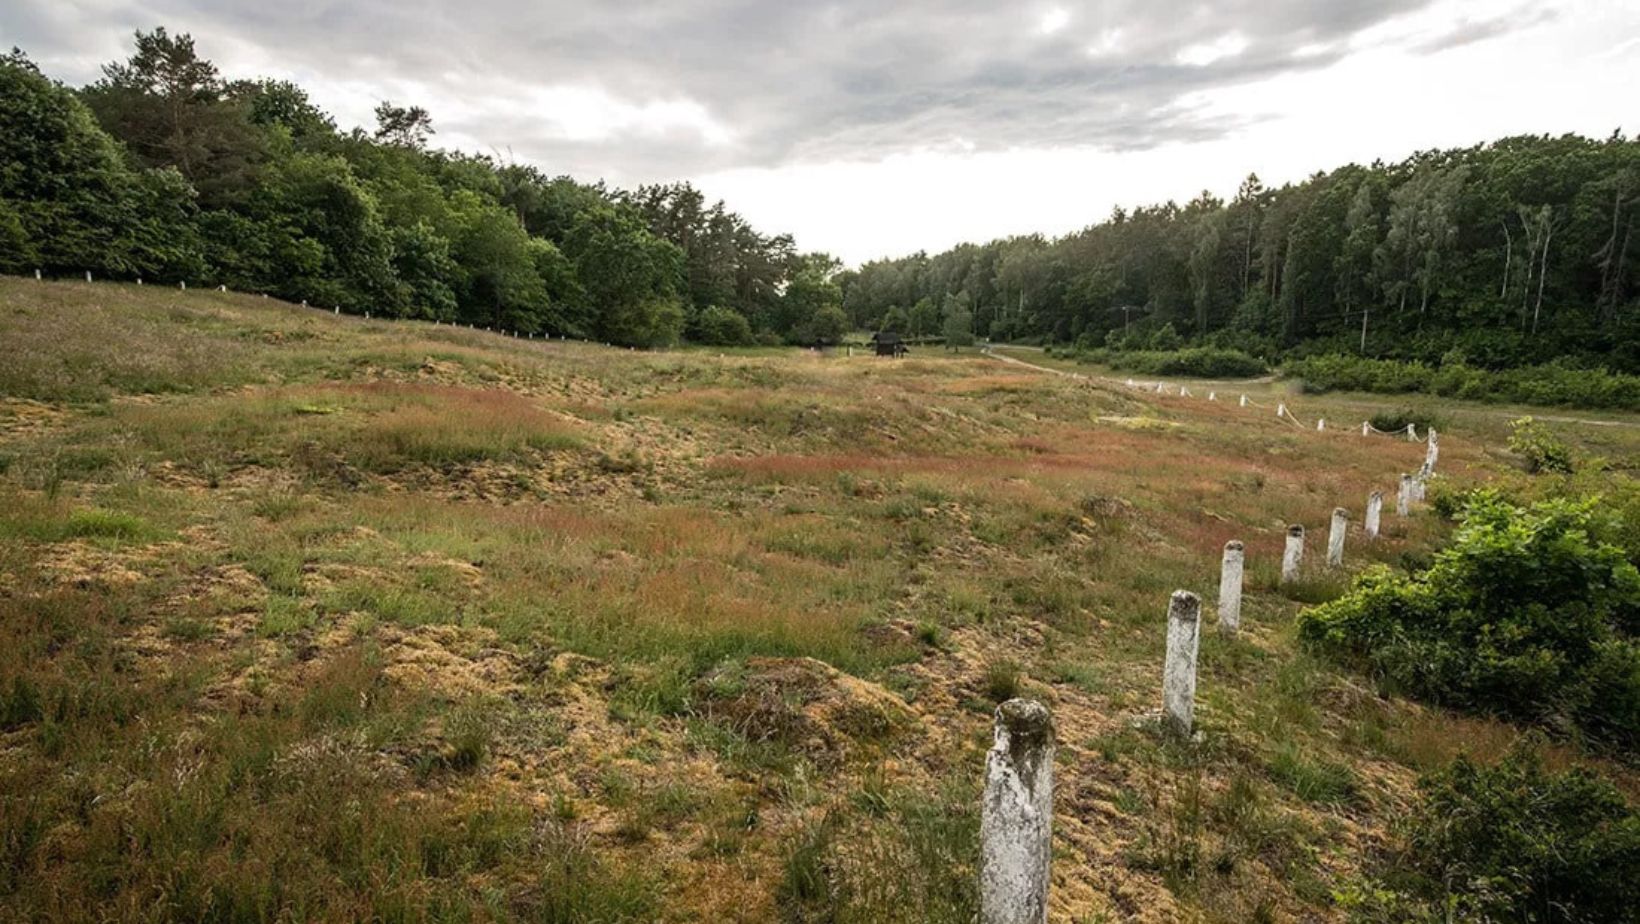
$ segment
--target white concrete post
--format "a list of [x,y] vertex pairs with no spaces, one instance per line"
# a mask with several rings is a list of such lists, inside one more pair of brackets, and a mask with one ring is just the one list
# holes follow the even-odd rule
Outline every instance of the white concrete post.
[[1216,401],[1216,391],[1210,391],[1207,400],[1212,401]]
[[1408,423],[1406,432],[1408,441],[1413,441],[1414,443],[1417,439],[1416,428],[1415,423]]
[[1199,635],[1200,599],[1196,594],[1180,590],[1173,593],[1169,602],[1167,636],[1163,683],[1164,719],[1174,731],[1188,738],[1192,731]]
[[1343,563],[1344,546],[1349,518],[1347,510],[1341,507],[1336,507],[1332,514],[1328,543],[1327,559],[1329,567],[1340,567]]
[[92,274],[88,269],[85,274],[85,281],[90,284],[93,281]]
[[1164,383],[1158,382],[1156,386],[1156,393],[1160,394],[1164,393]]
[[1247,404],[1248,400],[1245,394],[1241,394],[1239,398],[1239,406],[1244,408]]
[[1325,422],[1324,418],[1318,418],[1316,428],[1318,432],[1325,432]]
[[1361,435],[1364,437],[1368,436],[1370,431],[1370,423],[1367,421],[1363,421],[1361,425]]
[[1378,537],[1380,530],[1383,501],[1383,491],[1374,491],[1369,495],[1364,520],[1364,530],[1366,535],[1370,540]]
[[1427,494],[1427,481],[1430,473],[1427,463],[1420,470],[1414,478],[1413,485],[1412,500],[1419,503],[1425,502]]
[[1425,466],[1428,471],[1432,473],[1435,467],[1439,452],[1438,432],[1432,427],[1427,430],[1427,444]]
[[1180,386],[1180,397],[1187,397],[1191,396],[1191,394],[1186,386]]
[[1409,474],[1403,474],[1400,480],[1397,498],[1397,515],[1403,517],[1408,516],[1413,492],[1413,476]]
[[1276,415],[1279,419],[1285,417],[1288,412],[1284,403],[1278,403]]
[[1239,631],[1239,623],[1243,585],[1244,559],[1244,546],[1240,540],[1230,540],[1224,547],[1222,559],[1218,603],[1218,625],[1222,633],[1233,636]]
[[187,287],[186,281],[184,280],[179,282],[179,289],[182,291],[186,291]]
[[1053,810],[1052,787],[1054,735],[1051,717],[1045,706],[1032,700],[1010,699],[996,709],[993,747],[987,752],[985,785],[981,813],[980,924],[1046,924],[1051,864],[1051,837]]
[[34,273],[36,281],[42,281],[43,279],[42,273],[41,269],[37,268]]
[[1282,564],[1281,583],[1290,583],[1298,579],[1302,562],[1305,540],[1304,526],[1297,524],[1292,524],[1287,531]]
[[227,292],[225,284],[221,284],[223,285],[219,285],[219,292]]
[[1130,376],[1126,381],[1127,387],[1134,387],[1134,381]]
[[144,285],[143,278],[138,276],[136,280],[136,285],[140,287]]

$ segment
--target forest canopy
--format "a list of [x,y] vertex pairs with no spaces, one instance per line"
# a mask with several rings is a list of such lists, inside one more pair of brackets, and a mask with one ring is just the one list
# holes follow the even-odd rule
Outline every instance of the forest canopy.
[[1469,148],[1423,152],[1396,164],[1350,165],[1272,190],[1250,175],[1229,202],[1205,191],[1190,201],[1115,210],[1107,220],[1056,240],[1034,235],[957,246],[937,254],[869,262],[839,278],[850,319],[866,327],[898,310],[936,318],[969,311],[981,335],[1120,350],[1175,349],[1187,344],[1236,349],[1270,360],[1341,353],[1436,364],[1452,360],[1491,370],[1556,360],[1640,372],[1640,143],[1619,133],[1601,142],[1581,137],[1514,137]]
[[[160,29],[137,34],[130,58],[104,65],[102,79],[77,91],[50,80],[19,50],[0,58],[0,272],[76,275],[220,286],[376,316],[431,319],[648,347],[688,339],[730,343],[814,339],[835,335],[842,295],[830,281],[838,266],[829,256],[799,254],[790,235],[766,235],[686,183],[621,191],[489,157],[430,149],[434,116],[419,106],[382,101],[375,131],[343,131],[294,83],[224,78],[188,36]],[[818,272],[821,285],[792,285]]]
[[1349,165],[1274,189],[1250,175],[1228,202],[1205,191],[1189,202],[1116,209],[1106,220],[1061,238],[1016,237],[843,268],[829,255],[801,253],[790,235],[764,233],[687,183],[619,190],[487,156],[431,149],[435,115],[409,102],[381,101],[375,130],[344,131],[297,86],[280,80],[224,78],[191,39],[159,29],[136,34],[131,57],[104,65],[102,79],[76,90],[48,80],[19,50],[0,58],[0,272],[184,280],[391,317],[432,319],[651,347],[684,339],[707,343],[834,343],[850,329],[891,329],[912,337],[1022,339],[1110,350],[1233,349],[1267,361],[1342,355],[1490,371],[1544,363],[1640,373],[1640,267],[1634,233],[1640,211],[1640,142],[1624,137],[1515,137],[1467,148],[1419,153],[1398,164]]

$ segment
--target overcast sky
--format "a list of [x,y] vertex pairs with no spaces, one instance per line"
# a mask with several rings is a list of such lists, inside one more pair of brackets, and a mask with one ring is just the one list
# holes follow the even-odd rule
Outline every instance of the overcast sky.
[[75,85],[96,78],[100,63],[128,55],[131,31],[161,25],[188,33],[227,76],[273,76],[297,81],[345,127],[370,124],[378,100],[420,104],[433,112],[439,145],[484,152],[618,185],[688,179],[768,231],[792,231],[801,245],[858,261],[1024,232],[1065,233],[1103,218],[1113,206],[1188,198],[1204,188],[1227,197],[1250,170],[1274,185],[1354,160],[1398,159],[1420,148],[1469,144],[1509,134],[1640,130],[1640,0],[1324,0],[963,2],[652,0],[605,2],[538,0],[0,0],[0,46],[20,45],[51,75]]

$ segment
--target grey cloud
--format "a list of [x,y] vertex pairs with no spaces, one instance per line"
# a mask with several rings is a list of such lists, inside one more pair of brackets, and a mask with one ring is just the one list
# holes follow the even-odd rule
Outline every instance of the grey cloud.
[[[1035,28],[1042,7],[959,0],[891,4],[850,0],[821,5],[770,0],[630,0],[605,3],[490,0],[444,3],[427,0],[140,0],[108,10],[109,0],[9,0],[0,16],[0,41],[19,45],[70,82],[96,76],[85,49],[118,46],[134,28],[161,25],[189,32],[229,75],[246,75],[221,49],[251,45],[295,71],[323,75],[308,88],[325,104],[327,83],[389,87],[421,85],[432,113],[443,134],[474,138],[545,167],[628,182],[685,176],[726,167],[879,156],[911,148],[965,143],[981,150],[1021,146],[1084,145],[1125,150],[1214,137],[1240,124],[1187,106],[1189,93],[1330,65],[1340,52],[1295,57],[1299,47],[1343,48],[1350,35],[1426,6],[1434,0],[1266,0],[1206,4],[1108,0],[1056,3],[1071,14],[1066,27],[1046,37]],[[713,146],[688,129],[578,141],[561,137],[521,99],[524,87],[593,84],[635,106],[658,100],[692,99],[735,134],[734,144]],[[1243,52],[1198,67],[1176,63],[1179,50],[1232,34],[1246,42]],[[1475,24],[1429,43],[1430,52],[1529,25],[1533,18],[1519,15]],[[477,87],[517,106],[465,109]],[[1105,54],[1088,53],[1113,28],[1122,40]]]
[[1501,15],[1479,20],[1466,20],[1441,33],[1414,46],[1414,50],[1423,53],[1435,53],[1484,41],[1551,21],[1556,18],[1556,10],[1526,6]]

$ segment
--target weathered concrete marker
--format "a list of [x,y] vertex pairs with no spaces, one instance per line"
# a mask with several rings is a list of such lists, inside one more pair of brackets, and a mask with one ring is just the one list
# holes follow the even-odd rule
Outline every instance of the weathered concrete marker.
[[1292,524],[1287,531],[1282,564],[1281,583],[1290,583],[1298,579],[1303,557],[1305,538],[1304,526],[1297,524]]
[[1403,517],[1408,516],[1413,490],[1413,476],[1409,474],[1403,474],[1400,480],[1397,498],[1397,515]]
[[1035,701],[1015,698],[1001,704],[995,712],[994,744],[987,754],[981,821],[980,924],[1043,924],[1046,920],[1051,861],[1052,791],[1054,735],[1051,717],[1046,707]]
[[1244,546],[1240,540],[1230,540],[1224,545],[1218,601],[1218,625],[1222,633],[1233,636],[1239,631],[1239,627],[1244,567]]
[[1196,594],[1180,590],[1173,593],[1169,602],[1167,636],[1163,683],[1164,720],[1176,733],[1188,737],[1192,731],[1197,662],[1199,647],[1200,598]]
[[1332,514],[1328,542],[1327,560],[1330,567],[1338,567],[1342,565],[1345,541],[1349,519],[1347,509],[1340,507],[1336,507]]
[[1434,427],[1430,427],[1427,432],[1427,443],[1425,467],[1432,474],[1439,454],[1439,447],[1438,434]]
[[1378,537],[1380,530],[1383,501],[1383,491],[1373,491],[1369,496],[1364,519],[1364,531],[1369,539],[1374,539]]

